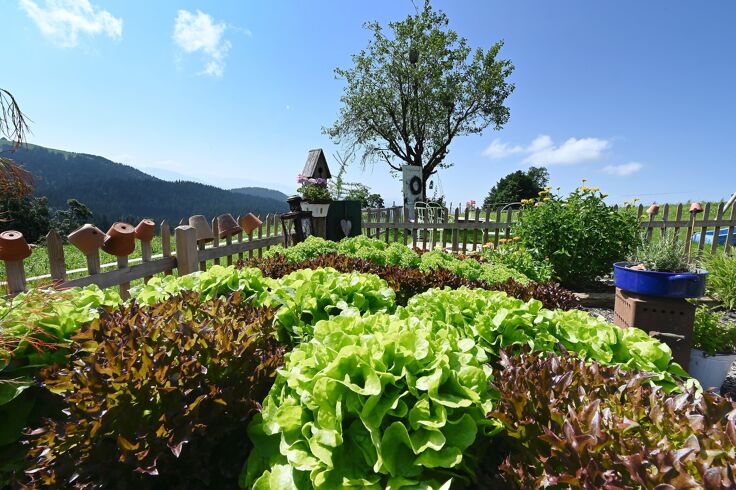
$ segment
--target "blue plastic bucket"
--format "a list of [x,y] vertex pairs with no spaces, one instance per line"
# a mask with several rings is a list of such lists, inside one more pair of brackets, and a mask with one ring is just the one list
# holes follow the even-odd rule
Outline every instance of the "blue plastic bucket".
[[689,272],[677,273],[629,269],[627,266],[636,265],[628,262],[619,262],[614,264],[614,282],[616,287],[633,293],[645,295],[672,298],[689,298],[700,297],[705,294],[706,277],[708,272],[703,270],[693,273]]

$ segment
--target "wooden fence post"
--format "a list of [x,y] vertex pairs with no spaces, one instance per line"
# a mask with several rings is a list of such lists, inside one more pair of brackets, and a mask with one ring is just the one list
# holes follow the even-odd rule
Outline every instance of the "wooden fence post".
[[4,261],[7,281],[7,294],[12,295],[25,291],[26,287],[26,281],[23,263],[23,260],[19,260],[15,261]]
[[66,278],[66,270],[62,240],[58,233],[54,230],[50,230],[46,236],[47,250],[51,276],[54,281],[64,281]]
[[183,225],[176,228],[175,232],[176,248],[177,268],[179,276],[190,274],[196,271],[198,266],[198,262],[197,237],[195,228],[187,225]]
[[[126,300],[130,298],[130,294],[129,292],[130,286],[130,282],[124,282],[120,284],[119,289],[120,295],[123,300]],[[117,256],[117,262],[118,270],[124,269],[128,267],[128,256]]]
[[[162,256],[165,258],[171,256],[171,252],[170,229],[168,223],[165,219],[161,222],[160,229],[162,248]],[[165,275],[172,275],[171,269],[165,270]]]
[[[213,242],[213,248],[219,248],[219,227],[218,222],[216,217],[212,219],[211,226],[213,233],[214,237]],[[214,262],[215,265],[220,265],[220,259],[215,257]]]

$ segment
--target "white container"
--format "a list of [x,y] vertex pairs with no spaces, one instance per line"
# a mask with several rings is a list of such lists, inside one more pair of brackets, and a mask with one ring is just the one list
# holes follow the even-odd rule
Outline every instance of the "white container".
[[330,203],[312,203],[302,202],[301,205],[302,210],[307,211],[311,211],[313,217],[317,218],[326,217],[329,209]]
[[688,371],[690,375],[698,380],[704,389],[714,387],[719,390],[733,362],[736,361],[736,354],[718,354],[713,356],[707,355],[704,351],[692,348],[691,352]]

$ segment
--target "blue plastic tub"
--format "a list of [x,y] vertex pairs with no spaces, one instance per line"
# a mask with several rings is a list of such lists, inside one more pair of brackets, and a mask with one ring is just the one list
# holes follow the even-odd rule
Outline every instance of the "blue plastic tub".
[[[717,238],[718,244],[725,245],[726,241],[728,237],[729,228],[723,228],[719,230],[719,234]],[[714,231],[706,231],[705,235],[704,244],[712,244],[714,237]],[[701,232],[697,232],[692,235],[692,242],[699,242],[701,238]],[[732,238],[732,245],[736,245],[736,230],[735,228]]]
[[686,272],[678,273],[633,270],[626,267],[634,264],[627,262],[619,262],[614,264],[614,282],[616,287],[634,293],[645,295],[672,298],[691,298],[700,297],[705,294],[705,290],[707,271],[701,270],[695,273]]

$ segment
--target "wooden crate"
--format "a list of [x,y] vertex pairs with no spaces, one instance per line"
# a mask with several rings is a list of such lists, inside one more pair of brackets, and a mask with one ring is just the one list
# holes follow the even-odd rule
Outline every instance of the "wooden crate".
[[696,307],[684,299],[676,298],[665,298],[641,295],[622,290],[617,287],[615,296],[614,323],[623,328],[635,327],[645,331],[651,335],[666,343],[672,350],[674,360],[681,365],[684,369],[688,369]]

